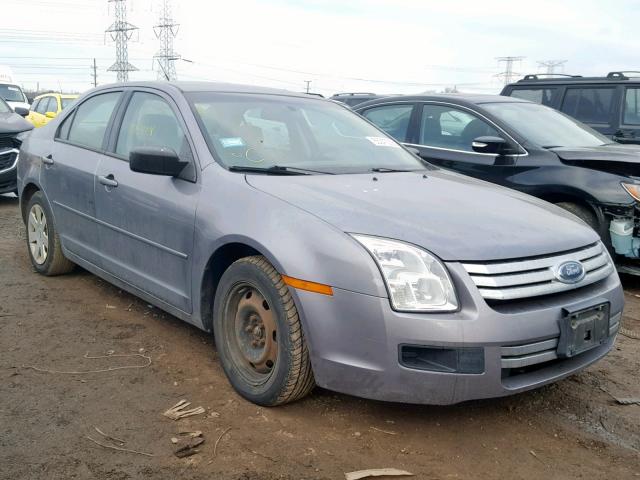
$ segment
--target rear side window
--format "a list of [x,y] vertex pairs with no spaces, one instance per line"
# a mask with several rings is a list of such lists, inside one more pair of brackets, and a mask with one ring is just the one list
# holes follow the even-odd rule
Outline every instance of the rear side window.
[[554,88],[532,88],[530,89],[514,89],[510,94],[511,97],[522,99],[530,101],[548,106],[552,106],[553,102],[553,97],[555,93],[556,89]]
[[640,125],[640,88],[627,88],[625,95],[624,118],[624,124],[631,125]]
[[120,130],[116,147],[116,153],[128,158],[131,151],[138,147],[163,147],[172,149],[182,158],[189,158],[191,154],[184,132],[180,125],[177,117],[167,102],[160,96],[144,92],[135,92],[127,108]]
[[612,115],[615,92],[615,88],[604,87],[606,88],[568,88],[561,109],[563,112],[585,123],[606,124],[610,122]]
[[403,104],[401,105],[389,105],[376,107],[366,110],[363,114],[367,119],[400,142],[407,141],[407,136],[413,105],[409,104]]
[[68,136],[68,140],[73,143],[95,149],[101,149],[108,124],[120,96],[120,92],[112,92],[110,93],[100,94],[90,98],[81,104],[77,109]]

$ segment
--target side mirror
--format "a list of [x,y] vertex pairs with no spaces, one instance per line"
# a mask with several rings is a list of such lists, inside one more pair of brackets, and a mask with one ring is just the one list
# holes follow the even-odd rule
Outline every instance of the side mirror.
[[29,110],[23,107],[15,107],[14,110],[14,112],[23,117],[25,117],[29,115]]
[[130,169],[135,172],[175,177],[179,175],[189,162],[180,160],[175,151],[170,148],[162,147],[138,147],[131,151],[129,159]]
[[52,119],[56,117],[57,115],[57,113],[56,112],[48,111],[45,114],[46,118]]
[[474,139],[471,146],[473,150],[478,153],[494,154],[499,155],[503,153],[508,147],[508,142],[504,139],[500,137],[488,136],[482,136]]

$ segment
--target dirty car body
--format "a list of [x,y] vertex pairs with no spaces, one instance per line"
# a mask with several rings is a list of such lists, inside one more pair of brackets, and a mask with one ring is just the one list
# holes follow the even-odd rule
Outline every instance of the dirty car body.
[[[567,212],[533,197],[428,165],[345,107],[320,99],[281,91],[231,85],[200,83],[129,83],[98,88],[84,95],[67,111],[29,137],[21,153],[19,184],[22,211],[29,226],[32,202],[41,196],[45,211],[50,207],[65,258],[206,331],[214,330],[220,309],[214,301],[227,286],[234,292],[226,273],[268,263],[270,274],[284,298],[289,320],[299,319],[316,385],[333,390],[379,400],[440,404],[512,394],[556,381],[598,360],[613,347],[623,308],[622,289],[611,259],[596,233]],[[143,173],[137,158],[155,146],[155,160],[165,159],[170,148],[176,152],[182,167],[171,175]],[[249,355],[264,343],[263,331],[253,323],[236,330],[238,336],[255,333]],[[255,378],[270,382],[286,356],[280,355]],[[98,104],[100,112],[110,111],[103,125],[85,110]],[[290,352],[281,332],[272,331],[279,352]],[[219,357],[223,357],[222,331],[215,329]],[[253,401],[271,405],[280,402],[247,395]],[[239,392],[237,375],[224,369]],[[239,300],[252,309],[250,292]],[[141,137],[147,150],[137,149]]]
[[[405,144],[416,149],[422,158],[436,165],[517,190],[556,204],[572,207],[597,231],[615,258],[620,270],[639,274],[640,240],[640,146],[615,143],[586,125],[548,107],[516,98],[487,95],[463,95],[397,96],[357,105],[357,111]],[[493,145],[500,151],[489,151],[490,145],[475,140],[504,140],[502,145]]]

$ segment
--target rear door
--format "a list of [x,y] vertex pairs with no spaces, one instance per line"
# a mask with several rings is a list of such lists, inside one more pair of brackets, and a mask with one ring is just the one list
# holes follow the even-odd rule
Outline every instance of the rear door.
[[99,245],[95,220],[94,179],[95,173],[105,147],[107,136],[115,110],[121,96],[121,91],[108,91],[91,96],[78,105],[63,121],[55,133],[55,140],[52,144],[52,150],[42,158],[41,182],[53,210],[60,237],[65,248],[72,253],[96,265],[101,265],[97,250]]
[[640,85],[624,87],[623,103],[620,127],[616,132],[614,138],[617,142],[622,143],[640,144]]
[[[164,93],[149,88],[129,92],[126,106],[122,108],[110,142],[110,156],[104,156],[97,170],[95,189],[100,247],[104,268],[107,272],[182,311],[188,313],[192,312],[191,295],[191,260],[193,249],[196,206],[199,194],[192,143],[188,136],[186,126],[173,100]],[[171,148],[190,164],[178,178],[132,172],[128,162],[130,152],[137,147],[150,146]]]
[[616,125],[620,112],[620,88],[616,85],[603,86],[595,85],[568,86],[565,91],[564,97],[560,106],[560,110],[570,116],[590,126],[603,134],[613,138],[617,130]]

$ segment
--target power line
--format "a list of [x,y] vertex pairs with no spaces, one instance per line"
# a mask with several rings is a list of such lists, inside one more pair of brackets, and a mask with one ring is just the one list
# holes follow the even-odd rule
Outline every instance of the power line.
[[499,78],[502,78],[505,85],[513,82],[516,77],[521,74],[514,72],[513,68],[514,62],[520,62],[527,57],[519,56],[507,56],[505,57],[498,57],[497,60],[499,64],[504,62],[505,68],[503,72],[494,75]]
[[175,61],[182,57],[174,51],[173,42],[178,32],[179,24],[175,22],[171,16],[171,6],[169,0],[162,0],[162,10],[158,24],[154,26],[154,32],[156,36],[160,41],[160,49],[153,58],[158,62],[158,78],[162,80],[173,81],[177,80]]
[[108,0],[108,2],[114,4],[114,8],[115,22],[104,32],[110,34],[111,39],[116,43],[116,62],[107,70],[117,72],[117,79],[120,83],[128,81],[128,72],[139,70],[129,62],[128,55],[128,41],[132,38],[133,33],[139,29],[127,21],[126,8],[126,0]]
[[547,60],[545,61],[538,61],[537,63],[540,68],[545,68],[547,74],[552,74],[556,73],[556,68],[561,66],[564,71],[564,65],[568,60]]

